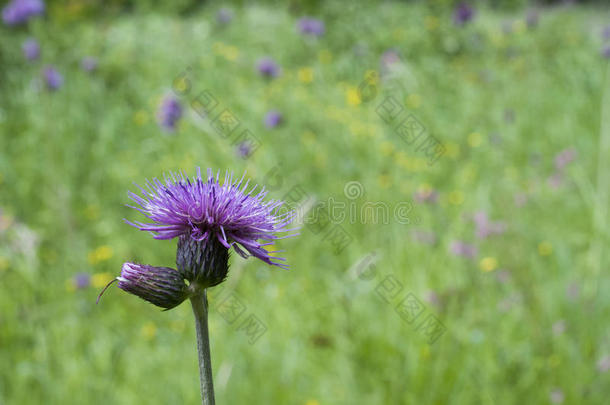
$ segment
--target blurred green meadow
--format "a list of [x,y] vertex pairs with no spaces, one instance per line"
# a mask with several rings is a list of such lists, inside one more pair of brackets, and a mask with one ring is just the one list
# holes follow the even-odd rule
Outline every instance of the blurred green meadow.
[[[93,16],[83,11],[87,2],[51,2],[44,17],[33,19],[24,27],[0,27],[0,404],[196,404],[200,402],[194,323],[188,302],[167,313],[111,285],[96,306],[96,297],[127,260],[175,268],[175,241],[158,241],[123,222],[145,219],[128,205],[127,192],[162,174],[180,170],[193,177],[196,168],[233,171],[269,188],[269,197],[285,199],[303,214],[300,236],[277,243],[291,267],[289,272],[232,254],[228,281],[210,291],[210,334],[217,403],[222,404],[604,404],[610,395],[610,304],[608,266],[610,176],[610,87],[603,29],[610,21],[610,8],[599,5],[565,5],[492,9],[480,3],[472,20],[457,26],[448,2],[328,2],[303,5],[298,2],[230,5],[231,22],[217,21],[219,6],[209,4],[176,14],[162,10],[124,11]],[[438,140],[442,154],[435,160],[396,129],[406,116],[424,136]],[[170,95],[180,102],[183,113],[172,133],[157,125],[159,104]],[[297,31],[297,20],[310,15],[325,22],[324,35],[303,35]],[[262,57],[271,57],[282,69],[276,78],[262,78],[256,67]],[[50,64],[64,77],[57,90],[47,89],[40,72]],[[40,57],[30,62],[22,55],[22,42],[31,37],[40,43]],[[226,110],[238,127],[224,136],[212,120]],[[238,142],[245,129],[252,143],[249,156],[240,155]],[[281,112],[282,123],[270,129],[264,121],[268,110]],[[81,67],[82,57],[96,57],[98,67],[89,73]],[[342,205],[344,214],[315,208]],[[200,111],[214,99],[218,105],[206,115]],[[393,122],[387,111],[402,112]]]

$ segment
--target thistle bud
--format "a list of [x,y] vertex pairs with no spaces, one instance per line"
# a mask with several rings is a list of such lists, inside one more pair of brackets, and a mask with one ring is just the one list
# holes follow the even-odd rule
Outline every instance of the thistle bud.
[[160,267],[130,263],[123,263],[121,274],[117,279],[119,288],[137,296],[157,306],[167,309],[174,308],[188,298],[190,293],[188,287],[180,273],[172,268]]
[[186,279],[197,284],[203,288],[211,287],[221,283],[227,277],[228,269],[228,249],[214,236],[209,237],[203,241],[197,241],[186,235],[182,235],[178,242],[176,263],[180,274]]

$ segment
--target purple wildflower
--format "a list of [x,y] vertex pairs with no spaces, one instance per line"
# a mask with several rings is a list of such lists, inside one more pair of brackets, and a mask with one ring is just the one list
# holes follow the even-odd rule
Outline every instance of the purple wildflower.
[[278,64],[272,59],[268,57],[264,57],[259,60],[257,64],[257,69],[261,75],[270,78],[275,78],[280,74],[281,70]]
[[455,255],[471,259],[475,257],[478,253],[478,250],[476,246],[460,241],[453,241],[450,246],[450,252]]
[[2,11],[2,17],[5,24],[10,26],[25,23],[31,18],[42,14],[45,9],[45,3],[41,0],[13,0],[4,7]]
[[550,176],[547,180],[548,185],[553,189],[557,189],[561,187],[564,179],[562,173],[558,172],[556,172]]
[[477,237],[484,239],[490,236],[494,235],[498,235],[504,233],[506,229],[506,224],[502,222],[494,222],[490,221],[487,215],[484,211],[480,211],[475,213],[473,217],[473,221],[475,222],[476,229],[476,233]]
[[554,335],[559,335],[565,332],[566,326],[566,321],[564,320],[559,320],[552,325],[552,330]]
[[264,122],[266,127],[271,129],[276,127],[281,124],[283,120],[283,116],[282,115],[279,111],[275,110],[270,110],[265,116]]
[[381,55],[380,60],[380,69],[383,74],[388,73],[393,67],[401,62],[398,52],[393,49],[388,49]]
[[[214,179],[211,169],[208,170],[208,178],[205,182],[198,167],[197,174],[191,181],[183,173],[177,174],[171,173],[164,183],[156,179],[147,182],[147,189],[140,188],[142,196],[129,192],[130,198],[142,208],[133,207],[150,219],[153,223],[127,222],[140,230],[154,232],[154,239],[168,239],[179,237],[182,244],[191,240],[204,245],[219,244],[227,250],[232,247],[242,257],[254,256],[269,264],[287,268],[287,265],[280,263],[285,259],[273,256],[265,247],[273,244],[275,240],[293,236],[293,234],[282,237],[276,236],[277,232],[287,232],[286,228],[295,213],[289,212],[281,215],[277,213],[283,203],[277,200],[263,201],[267,193],[263,188],[254,196],[255,186],[248,191],[249,181],[236,180],[226,172],[223,186],[219,182],[219,171]],[[259,240],[268,241],[261,244]]]
[[606,355],[604,356],[598,360],[597,364],[597,368],[599,372],[603,372],[604,373],[610,370],[610,355]]
[[526,16],[526,25],[529,29],[533,29],[538,26],[539,17],[539,13],[535,10],[529,10]]
[[298,20],[297,26],[300,32],[305,35],[322,36],[325,32],[325,27],[324,23],[320,20],[310,17],[304,17]]
[[97,59],[93,57],[84,57],[81,61],[81,66],[84,71],[88,72],[92,72],[97,69],[98,63]]
[[506,284],[509,280],[510,281],[511,276],[509,271],[507,270],[500,270],[496,271],[496,280],[502,284]]
[[455,7],[453,15],[453,19],[455,24],[459,26],[462,26],[469,22],[473,18],[475,14],[475,10],[472,6],[465,2],[461,2]]
[[40,55],[40,47],[37,41],[32,38],[28,38],[22,45],[22,49],[23,53],[27,60],[32,61],[38,59]]
[[574,282],[572,282],[567,286],[566,290],[566,294],[567,298],[573,301],[577,299],[579,299],[578,298],[580,294],[580,287],[578,283]]
[[229,9],[224,7],[219,9],[216,15],[216,19],[219,24],[221,24],[225,25],[230,23],[233,19],[233,11]]
[[425,203],[434,204],[437,202],[438,198],[438,193],[436,190],[428,189],[422,189],[417,191],[414,195],[414,199],[419,203]]
[[78,289],[83,289],[89,287],[91,279],[91,277],[89,273],[77,273],[73,278],[73,282],[74,286]]
[[610,25],[605,27],[604,28],[602,31],[602,38],[605,40],[610,40]]
[[564,395],[561,389],[557,388],[554,388],[550,393],[550,397],[551,403],[555,404],[559,404],[563,403],[564,399]]
[[237,153],[240,157],[245,159],[249,157],[252,153],[253,152],[251,143],[246,141],[243,141],[238,144],[237,149]]
[[428,290],[424,295],[424,300],[428,303],[433,305],[438,306],[440,305],[440,301],[439,297],[437,293],[431,290]]
[[175,131],[177,123],[181,117],[183,112],[182,107],[178,99],[172,96],[166,96],[162,101],[157,112],[157,117],[159,125],[164,129],[169,132]]
[[118,287],[147,301],[157,306],[167,309],[171,309],[183,302],[190,294],[188,287],[180,273],[172,268],[160,267],[130,263],[124,263],[122,267],[121,275],[115,279],[118,280]]
[[555,156],[555,166],[558,171],[562,170],[569,164],[574,161],[577,155],[575,148],[569,148],[562,151]]
[[607,59],[610,59],[610,46],[606,46],[602,49],[601,54],[602,56]]
[[51,66],[44,67],[43,74],[44,82],[49,90],[56,90],[60,88],[63,83],[63,77],[55,68]]

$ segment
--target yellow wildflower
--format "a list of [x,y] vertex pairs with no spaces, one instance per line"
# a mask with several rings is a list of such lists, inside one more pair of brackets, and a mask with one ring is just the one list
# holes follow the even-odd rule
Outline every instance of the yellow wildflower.
[[223,51],[223,55],[226,59],[230,61],[234,61],[238,58],[239,54],[239,49],[234,46],[227,46]]
[[390,142],[388,141],[384,141],[380,146],[381,151],[384,156],[388,156],[392,155],[395,149],[394,145]]
[[313,81],[314,77],[314,73],[312,68],[308,67],[304,67],[304,68],[299,69],[297,75],[299,81],[303,83],[310,83]]
[[408,108],[411,109],[418,109],[421,104],[421,97],[417,94],[414,93],[407,96],[405,103]]
[[[138,110],[134,115],[134,121],[136,125],[141,126],[147,123],[149,119],[148,114],[145,110]],[[185,89],[186,91],[186,86]]]
[[141,334],[145,339],[150,340],[154,338],[156,334],[157,330],[155,324],[149,321],[142,326],[141,330]]
[[439,19],[435,16],[426,16],[425,21],[425,26],[427,30],[432,31],[439,27]]
[[359,92],[357,88],[353,87],[349,87],[346,92],[346,103],[351,106],[357,106],[361,104],[361,100]]
[[492,257],[486,257],[480,260],[479,266],[482,271],[489,272],[495,270],[497,267],[498,263],[496,259]]
[[93,265],[110,259],[113,255],[113,249],[107,245],[103,245],[88,254],[88,259],[89,263]]
[[468,142],[471,147],[477,147],[481,144],[483,140],[483,136],[479,133],[478,132],[474,132],[468,135]]
[[331,62],[332,60],[332,53],[328,50],[324,49],[318,52],[318,58],[321,63],[327,64]]
[[538,246],[538,251],[541,256],[548,256],[553,252],[553,248],[551,243],[547,241],[542,241]]
[[389,188],[392,184],[393,184],[392,179],[389,175],[385,174],[383,174],[379,176],[378,180],[381,187],[385,189]]
[[95,288],[102,288],[106,286],[109,282],[115,278],[114,276],[107,272],[103,272],[101,273],[96,273],[91,276],[91,285]]
[[464,197],[462,192],[458,190],[456,190],[449,193],[449,202],[454,205],[460,205],[464,202]]
[[0,256],[0,271],[2,271],[8,268],[9,263],[8,259],[3,256]]

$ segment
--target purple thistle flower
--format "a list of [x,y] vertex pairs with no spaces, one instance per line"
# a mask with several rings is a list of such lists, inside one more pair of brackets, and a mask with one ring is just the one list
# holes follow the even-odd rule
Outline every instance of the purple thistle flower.
[[275,78],[280,74],[281,70],[278,64],[272,59],[268,57],[264,57],[259,60],[257,64],[257,69],[261,75],[270,78]]
[[506,282],[510,281],[511,276],[509,271],[507,270],[499,270],[497,271],[496,272],[496,277],[497,281],[503,284],[508,283]]
[[[183,173],[171,173],[164,183],[156,179],[147,182],[147,189],[141,188],[142,197],[130,191],[129,196],[139,207],[133,207],[150,219],[152,223],[126,222],[140,230],[154,232],[154,239],[171,239],[179,236],[178,269],[187,268],[192,255],[181,259],[181,251],[190,250],[200,252],[194,255],[200,257],[210,254],[209,250],[217,252],[223,249],[226,253],[231,246],[242,257],[254,256],[267,263],[284,268],[289,267],[281,262],[286,259],[273,256],[265,247],[273,244],[275,240],[294,236],[294,234],[279,237],[275,233],[288,232],[286,228],[294,216],[294,212],[290,211],[280,215],[278,211],[284,202],[275,200],[263,201],[267,193],[264,188],[254,195],[256,185],[248,191],[249,181],[236,180],[226,172],[223,185],[219,184],[219,171],[214,179],[211,169],[208,170],[208,180],[203,181],[199,167],[191,182]],[[193,271],[187,269],[185,277]],[[259,240],[268,241],[261,244]]]
[[281,124],[283,120],[283,116],[282,115],[279,111],[275,110],[270,110],[266,115],[264,121],[266,127],[269,128],[274,128]]
[[172,268],[160,267],[130,263],[124,263],[122,267],[121,275],[115,279],[118,281],[118,287],[147,301],[157,306],[167,309],[171,309],[183,302],[190,294],[188,287],[180,273]]
[[559,171],[563,170],[566,166],[576,159],[577,154],[575,148],[568,148],[563,150],[555,156],[555,161],[554,159],[556,169]]
[[414,198],[416,202],[421,203],[426,203],[433,204],[437,203],[438,197],[438,192],[435,190],[429,189],[431,190],[424,189],[420,189],[422,190],[419,190],[414,194]]
[[252,150],[252,146],[250,142],[243,141],[238,144],[237,149],[237,153],[241,158],[245,159],[249,157],[253,151]]
[[314,36],[319,37],[317,36],[322,36],[325,32],[325,27],[324,23],[320,20],[310,17],[303,17],[298,20],[297,25],[298,29],[301,34]]
[[573,301],[577,299],[579,299],[578,298],[580,294],[580,287],[578,283],[574,282],[570,283],[566,289],[566,294],[567,298]]
[[450,252],[455,255],[471,259],[475,257],[478,253],[478,250],[476,246],[460,241],[453,241],[450,246]]
[[551,403],[555,404],[559,404],[563,403],[564,399],[564,395],[562,390],[558,388],[554,388],[550,393],[549,395]]
[[461,2],[455,7],[453,15],[453,19],[455,24],[459,26],[462,26],[469,22],[474,17],[475,13],[474,8],[465,2]]
[[597,367],[598,371],[604,373],[610,370],[610,355],[605,355],[599,359],[597,363]]
[[506,229],[506,224],[502,222],[494,222],[490,221],[487,215],[484,211],[480,211],[475,213],[473,217],[473,221],[475,222],[476,230],[476,234],[478,238],[484,239],[492,235],[498,235],[504,233]]
[[555,336],[560,335],[565,332],[566,328],[566,321],[562,319],[552,324],[552,331]]
[[74,286],[78,289],[83,289],[89,287],[91,279],[91,277],[89,273],[77,273],[73,278],[73,282]]
[[81,66],[84,71],[88,72],[92,72],[97,69],[98,63],[97,59],[93,57],[84,57],[81,61]]
[[216,19],[219,24],[223,24],[224,25],[228,24],[232,21],[233,17],[233,11],[229,9],[224,7],[219,9],[216,15]]
[[27,60],[32,61],[38,59],[40,55],[40,47],[37,41],[32,38],[28,38],[22,45],[22,49],[23,53]]
[[551,188],[556,190],[562,186],[564,181],[564,177],[561,172],[555,172],[547,179],[547,183]]
[[529,10],[526,16],[526,25],[529,29],[533,29],[538,26],[539,18],[539,13],[535,10]]
[[63,83],[63,77],[55,68],[51,66],[44,67],[43,74],[44,82],[49,90],[56,90],[60,88]]
[[165,130],[169,132],[175,131],[177,123],[182,116],[183,111],[179,100],[172,96],[166,96],[162,101],[157,112],[157,117],[159,125]]
[[42,14],[45,9],[45,3],[41,0],[13,0],[4,7],[2,11],[2,17],[5,24],[10,26],[25,23],[31,18]]
[[383,75],[390,73],[392,69],[399,65],[401,61],[400,56],[396,50],[392,49],[388,49],[381,55],[380,60],[380,70]]

